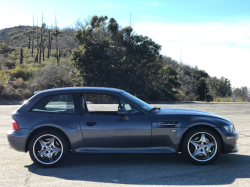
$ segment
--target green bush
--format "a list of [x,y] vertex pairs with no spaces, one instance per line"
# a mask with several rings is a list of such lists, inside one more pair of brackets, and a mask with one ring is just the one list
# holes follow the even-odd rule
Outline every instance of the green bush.
[[15,68],[16,67],[16,63],[13,61],[9,62],[6,62],[6,67],[9,69]]
[[25,81],[29,80],[29,78],[31,75],[31,74],[28,69],[23,69],[25,68],[16,67],[18,68],[13,69],[13,71],[11,71],[10,75],[11,79],[17,78],[21,78]]

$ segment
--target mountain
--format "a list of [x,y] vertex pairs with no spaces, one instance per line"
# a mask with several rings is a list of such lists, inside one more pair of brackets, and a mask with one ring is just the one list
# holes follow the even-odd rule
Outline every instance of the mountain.
[[15,27],[7,28],[0,30],[0,41],[3,41],[16,35],[22,35],[28,31],[33,29],[32,28],[31,26],[17,26]]
[[[0,30],[0,43],[5,43],[13,47],[29,47],[32,43],[32,39],[34,36],[34,48],[37,47],[37,42],[38,44],[40,43],[41,35],[41,27],[39,27],[35,26],[34,28],[31,26],[17,26],[15,27],[7,28]],[[77,42],[74,37],[75,33],[75,29],[71,28],[66,28],[62,29],[58,29],[57,44],[60,49],[64,49],[71,50],[77,47]],[[56,33],[54,28],[52,29],[45,28],[43,31],[43,43],[46,49],[49,43],[49,37],[51,37],[51,49],[55,49],[56,47]],[[32,29],[33,31],[35,33],[32,33]]]

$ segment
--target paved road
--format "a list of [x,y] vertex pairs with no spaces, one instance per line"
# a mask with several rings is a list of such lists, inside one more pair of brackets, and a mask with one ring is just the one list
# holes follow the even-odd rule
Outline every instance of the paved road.
[[161,104],[157,104],[158,107],[175,108],[186,108],[206,111],[220,115],[233,121],[240,135],[238,143],[240,151],[235,154],[221,154],[219,158],[212,165],[204,166],[199,166],[189,163],[181,154],[169,155],[91,155],[75,156],[69,155],[67,160],[57,168],[48,169],[40,168],[33,164],[28,154],[15,151],[9,147],[6,137],[6,133],[11,127],[11,113],[20,106],[16,105],[0,105],[0,186],[68,186],[139,186],[151,185],[158,186],[163,185],[188,186],[192,185],[201,186],[208,185],[217,186],[250,186],[250,104]]

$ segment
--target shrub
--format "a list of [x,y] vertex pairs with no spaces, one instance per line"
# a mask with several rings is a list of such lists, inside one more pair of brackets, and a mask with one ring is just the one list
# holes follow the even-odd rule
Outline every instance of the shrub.
[[19,95],[20,93],[20,89],[15,89],[11,83],[7,84],[5,84],[3,91],[2,89],[2,93],[1,93],[3,98],[8,99],[21,99],[21,96]]
[[11,79],[17,78],[21,78],[25,81],[27,81],[31,75],[31,74],[28,69],[17,67],[10,72]]
[[38,86],[39,90],[47,89],[57,87],[66,87],[73,86],[72,80],[74,76],[73,69],[69,64],[63,64],[59,65],[51,64],[49,65],[48,65],[43,69],[35,73],[37,86]]
[[16,63],[12,61],[10,62],[6,62],[5,66],[9,69],[15,68],[16,67]]
[[23,81],[21,78],[20,78],[13,81],[9,82],[11,83],[7,83],[4,85],[0,84],[0,94],[1,98],[10,99],[27,99],[31,97],[36,89],[36,85],[33,85],[28,82]]

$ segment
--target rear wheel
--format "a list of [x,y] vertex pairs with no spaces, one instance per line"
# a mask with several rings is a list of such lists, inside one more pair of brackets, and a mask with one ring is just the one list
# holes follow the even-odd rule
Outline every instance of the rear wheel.
[[51,131],[45,130],[35,134],[31,141],[29,145],[29,153],[32,160],[38,165],[42,167],[52,167],[56,166],[62,162],[65,158],[66,157],[69,150],[69,147],[67,142],[62,134],[56,131]]
[[209,128],[203,127],[198,127],[194,129],[193,129],[187,133],[184,139],[182,147],[183,154],[191,161],[196,164],[205,165],[205,164],[209,164],[216,160],[219,155],[221,151],[221,143],[220,139],[215,131]]

